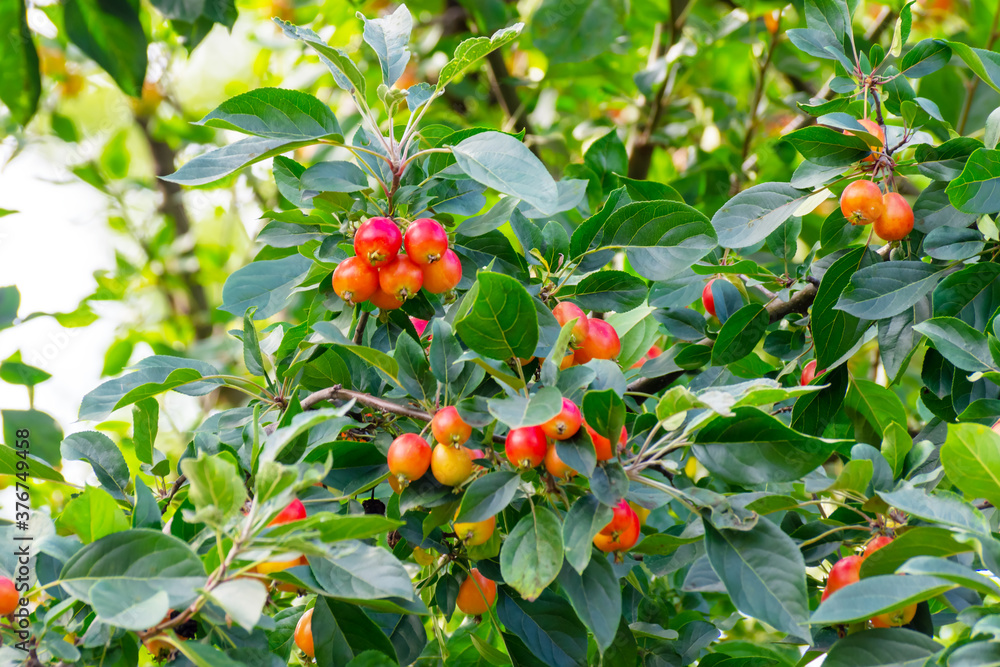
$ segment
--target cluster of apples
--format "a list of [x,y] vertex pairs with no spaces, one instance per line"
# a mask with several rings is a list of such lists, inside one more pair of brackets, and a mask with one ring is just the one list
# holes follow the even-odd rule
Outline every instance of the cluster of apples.
[[429,443],[418,434],[406,433],[394,439],[387,452],[387,461],[390,472],[389,482],[394,491],[399,492],[411,482],[421,478],[429,470],[438,482],[447,486],[457,486],[463,483],[474,470],[473,460],[485,458],[485,453],[478,449],[468,449],[464,445],[472,435],[472,427],[464,421],[454,406],[448,406],[436,412],[431,421],[431,431],[437,444],[432,449]]
[[[835,592],[860,581],[860,570],[864,560],[893,541],[891,537],[880,535],[870,541],[861,555],[853,555],[840,559],[831,569],[824,592],[821,597],[821,603]],[[877,628],[899,627],[908,624],[915,615],[918,604],[914,603],[898,610],[878,615],[870,619],[871,625]]]
[[[399,309],[406,299],[413,297],[422,289],[435,294],[448,292],[457,286],[462,276],[461,262],[456,253],[450,249],[447,233],[441,224],[430,218],[418,219],[409,224],[404,235],[393,220],[383,217],[374,217],[363,223],[356,232],[354,238],[355,256],[342,261],[333,272],[332,286],[335,293],[347,303],[353,305],[369,301],[381,310]],[[403,247],[407,253],[399,254]]]
[[570,347],[559,366],[563,370],[575,365],[584,364],[594,359],[615,359],[621,351],[621,341],[615,329],[605,321],[597,318],[589,318],[579,306],[567,301],[558,303],[551,311],[561,327],[576,319],[570,337]]
[[912,231],[914,224],[914,212],[903,196],[895,192],[883,193],[878,185],[872,181],[862,179],[850,183],[844,190],[840,199],[842,213],[852,225],[872,225],[875,232],[879,237],[887,241],[898,241],[904,238]]

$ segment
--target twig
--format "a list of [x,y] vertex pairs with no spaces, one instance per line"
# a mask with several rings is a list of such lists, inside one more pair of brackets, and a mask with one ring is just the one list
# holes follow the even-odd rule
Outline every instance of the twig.
[[175,481],[166,497],[167,501],[161,513],[165,513],[169,507],[174,497],[186,481],[186,476],[182,473]]
[[353,343],[356,345],[360,345],[362,341],[364,332],[368,322],[370,314],[370,311],[362,311],[359,317],[353,337]]

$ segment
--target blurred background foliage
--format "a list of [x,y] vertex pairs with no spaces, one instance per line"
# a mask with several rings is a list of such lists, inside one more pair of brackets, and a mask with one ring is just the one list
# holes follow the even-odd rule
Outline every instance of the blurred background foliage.
[[[195,122],[228,97],[266,85],[306,90],[328,102],[349,134],[360,121],[348,95],[336,87],[326,67],[267,19],[274,17],[311,26],[333,45],[353,51],[361,45],[363,25],[356,12],[371,16],[392,11],[392,3],[328,0],[79,0],[29,2],[6,0],[0,16],[6,42],[0,62],[2,148],[0,166],[0,285],[23,282],[18,267],[35,266],[48,277],[40,289],[57,290],[61,277],[93,271],[88,285],[76,279],[67,289],[84,297],[61,312],[41,311],[9,289],[0,294],[0,314],[18,313],[22,336],[0,335],[4,430],[28,424],[45,451],[33,452],[57,466],[61,435],[84,427],[74,421],[79,399],[99,378],[58,372],[65,355],[84,356],[91,375],[114,376],[148,354],[176,354],[212,360],[227,372],[243,373],[240,343],[224,333],[235,323],[219,306],[224,278],[254,257],[262,212],[293,207],[276,191],[268,160],[218,183],[184,191],[159,179],[191,158],[232,140],[228,132],[199,126]],[[557,177],[580,178],[594,170],[581,157],[594,140],[616,127],[629,153],[604,155],[603,170],[675,186],[687,202],[710,216],[734,193],[759,182],[789,180],[800,158],[781,136],[812,121],[795,106],[826,95],[836,74],[834,61],[808,58],[789,43],[784,30],[805,25],[801,2],[685,0],[417,0],[408,4],[414,16],[414,54],[397,88],[432,81],[460,40],[523,20],[528,25],[520,40],[492,55],[447,91],[446,103],[434,105],[425,121],[457,128],[480,126],[526,131],[526,142]],[[920,0],[913,5],[912,41],[939,36],[992,49],[1000,10],[993,0]],[[960,134],[981,133],[986,117],[1000,101],[958,61],[919,80],[919,95],[940,101],[940,113]],[[194,429],[210,411],[243,403],[242,395],[213,393],[198,399],[171,394],[163,413],[160,446],[172,460],[181,455]],[[104,245],[96,256],[65,233],[65,221],[48,217],[35,205],[66,199],[65,208],[78,208],[81,183],[99,197],[83,233]],[[856,14],[859,50],[889,43],[902,2],[866,3]],[[836,206],[833,198],[805,218],[795,254],[800,262],[822,235],[822,223]],[[851,359],[851,374],[882,383],[874,340]],[[917,404],[919,362],[894,388],[907,406]],[[36,504],[59,510],[68,498],[65,487],[41,485]],[[82,346],[59,345],[73,330],[113,323]],[[100,429],[118,432],[129,457],[129,425],[101,424]],[[52,319],[57,332],[41,336],[27,321]],[[56,375],[17,375],[18,360]],[[378,66],[362,61],[371,88],[379,83]],[[46,242],[15,245],[26,227]],[[45,163],[45,174],[25,176],[31,160]],[[607,194],[593,187],[587,201],[595,208]],[[925,186],[916,175],[908,186],[916,193]],[[301,162],[321,159],[318,154],[295,155]]]

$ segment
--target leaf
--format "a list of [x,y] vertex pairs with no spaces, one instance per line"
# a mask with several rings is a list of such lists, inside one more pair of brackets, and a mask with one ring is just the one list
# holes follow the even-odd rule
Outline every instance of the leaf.
[[996,91],[1000,93],[1000,54],[990,51],[971,47],[961,42],[947,41],[952,50],[988,85]]
[[860,269],[874,264],[879,261],[875,253],[865,248],[853,248],[835,261],[825,273],[816,294],[811,313],[811,329],[816,347],[816,360],[818,369],[829,369],[838,360],[853,348],[870,326],[870,322],[861,320],[845,312],[836,310],[837,303],[853,275]]
[[20,303],[20,294],[16,286],[5,286],[0,288],[0,330],[8,328],[14,323],[17,318],[17,314]]
[[577,572],[582,574],[590,562],[593,549],[593,538],[613,519],[613,512],[612,508],[602,503],[593,495],[585,495],[577,500],[572,506],[566,516],[563,526],[563,540],[566,560]]
[[474,480],[468,487],[462,497],[456,520],[463,522],[474,522],[483,521],[494,516],[507,507],[516,493],[520,483],[520,476],[513,472],[499,470],[487,474]]
[[527,648],[541,663],[550,667],[585,667],[587,663],[587,632],[568,602],[551,591],[545,590],[537,600],[531,601],[513,597],[502,588],[498,591],[497,612],[500,621],[507,630],[523,641]]
[[930,265],[919,261],[892,261],[872,265],[861,269],[852,276],[848,287],[840,299],[836,308],[861,319],[882,319],[895,316],[912,306],[944,278],[945,272],[942,267]]
[[504,197],[486,212],[463,220],[455,230],[457,235],[473,237],[484,234],[499,228],[509,221],[512,213],[521,201],[515,197]]
[[332,47],[311,29],[303,26],[296,26],[279,18],[273,18],[274,22],[281,27],[285,35],[291,38],[305,42],[319,53],[322,60],[331,71],[338,86],[344,90],[350,92],[356,91],[360,98],[366,98],[366,81],[357,66],[343,50]]
[[414,599],[413,587],[408,574],[401,563],[388,551],[383,548],[368,545],[356,540],[347,540],[328,545],[326,557],[309,556],[309,564],[317,582],[328,595],[345,600],[364,601],[389,598]]
[[819,58],[838,61],[846,66],[850,66],[850,61],[844,52],[843,47],[837,39],[827,32],[813,29],[794,29],[786,31],[789,39],[797,48],[810,55]]
[[566,562],[563,566],[558,577],[558,582],[580,619],[593,634],[602,654],[609,649],[616,636],[622,609],[622,594],[618,579],[606,557],[592,559],[581,574]]
[[806,589],[805,564],[799,549],[792,539],[767,519],[760,519],[750,531],[719,530],[708,521],[704,521],[706,553],[713,568],[725,585],[734,605],[742,612],[765,622],[782,632],[811,644],[811,633],[806,626],[809,618],[809,605]]
[[37,51],[27,23],[25,0],[18,0],[14,2],[5,2],[0,9],[0,26],[4,27],[0,35],[0,99],[10,110],[15,122],[22,126],[26,125],[35,112],[40,96],[41,84]]
[[577,284],[572,298],[583,310],[591,310],[625,312],[641,306],[645,302],[648,291],[647,284],[641,279],[622,271],[610,270],[602,270],[588,275]]
[[364,21],[363,39],[376,51],[382,71],[383,84],[391,87],[403,73],[410,58],[410,52],[408,46],[412,29],[412,18],[406,5],[401,4],[393,13],[384,18],[376,19],[367,19],[358,11],[357,16]]
[[979,535],[989,534],[989,524],[980,511],[970,505],[957,495],[944,492],[930,494],[922,489],[905,487],[892,492],[879,491],[878,496],[891,505],[905,512],[926,520],[968,530]]
[[109,74],[123,92],[133,97],[140,98],[147,68],[147,42],[136,6],[128,0],[66,0],[63,4],[63,20],[67,37],[85,54],[93,60]]
[[740,248],[754,245],[763,241],[784,222],[793,215],[800,206],[812,193],[796,189],[785,183],[764,183],[747,189],[738,194],[723,205],[713,217],[711,222],[717,233],[719,245],[726,248]]
[[839,640],[830,648],[823,663],[825,667],[922,667],[930,657],[939,652],[943,647],[925,634],[905,628],[877,628],[849,635]]
[[312,624],[314,637],[321,638],[314,646],[318,665],[330,667],[348,664],[357,656],[368,651],[375,651],[391,658],[396,659],[394,646],[380,627],[357,606],[327,597],[318,597],[314,609]]
[[511,428],[538,426],[548,421],[560,413],[562,406],[562,394],[556,387],[544,387],[529,398],[516,394],[505,398],[494,398],[488,400],[488,409],[491,415]]
[[914,330],[926,336],[942,356],[958,368],[972,372],[994,370],[995,364],[992,358],[986,336],[959,319],[952,317],[934,317],[915,326]]
[[966,423],[962,424],[950,424],[945,442],[940,451],[941,462],[948,477],[970,500],[974,498],[984,498],[996,506],[1000,505],[1000,436],[987,427],[979,424]]
[[994,284],[1000,277],[1000,264],[988,263],[976,263],[965,267],[947,276],[938,284],[933,293],[934,316],[957,316],[970,304],[976,299],[993,288]]
[[59,585],[73,596],[89,604],[91,588],[98,582],[112,580],[131,582],[137,587],[146,586],[155,591],[167,591],[171,608],[184,608],[197,597],[196,588],[204,585],[207,577],[202,562],[186,543],[173,536],[149,529],[134,529],[112,534],[82,548],[67,560],[59,576]]
[[972,153],[960,175],[947,186],[946,192],[951,203],[960,211],[971,214],[982,214],[1000,211],[1000,151],[981,148]]
[[536,600],[542,592],[558,576],[563,560],[562,525],[558,517],[547,507],[537,505],[532,511],[521,518],[504,541],[500,553],[501,571],[504,581],[516,590],[528,601]]
[[692,454],[709,470],[734,483],[748,485],[795,481],[824,462],[836,446],[836,442],[812,437],[796,432],[774,417],[756,408],[740,407],[733,410],[734,416],[715,418],[696,434]]
[[633,269],[641,276],[651,280],[667,280],[681,273],[717,246],[716,232],[709,220],[697,210],[681,202],[673,201],[631,202],[615,210],[604,222],[602,249],[623,249]]
[[61,443],[62,457],[67,460],[83,460],[90,464],[102,487],[118,500],[127,500],[126,491],[130,482],[130,473],[126,462],[119,448],[106,436],[95,431],[83,431],[68,436]]
[[368,179],[364,171],[352,162],[344,161],[328,161],[315,164],[304,171],[301,177],[301,184],[304,189],[316,190],[320,192],[334,192],[351,193],[369,189]]
[[854,134],[846,134],[841,131],[821,126],[812,126],[797,130],[782,137],[798,150],[806,159],[822,166],[837,167],[845,167],[855,164],[871,152],[869,145],[861,138]]
[[290,141],[302,141],[330,137],[342,138],[342,130],[331,109],[312,95],[298,91],[264,87],[249,91],[226,100],[197,123],[202,125],[227,129],[261,137]]
[[141,582],[109,579],[97,582],[90,591],[91,603],[99,619],[105,623],[127,630],[138,631],[147,629],[161,621],[169,612],[169,597],[166,592]]
[[880,575],[866,578],[862,584],[846,586],[834,592],[812,615],[808,623],[815,625],[828,625],[850,623],[866,620],[876,615],[901,609],[911,604],[932,598],[956,587],[952,582],[934,576],[918,575],[908,575],[904,577],[893,575]]
[[463,40],[456,49],[453,58],[441,69],[435,89],[438,94],[457,77],[474,63],[491,52],[503,46],[517,38],[524,26],[524,23],[516,23],[511,26],[498,30],[490,37],[481,36]]
[[532,20],[532,27],[535,35],[534,46],[544,53],[551,63],[583,62],[605,53],[624,32],[622,10],[619,3],[596,0],[586,0],[568,5],[561,4],[558,0],[547,0],[542,2]]
[[725,321],[720,331],[712,350],[712,364],[717,365],[724,365],[738,361],[750,354],[763,337],[769,322],[769,316],[764,307],[759,304],[750,304],[741,308]]
[[3,442],[13,449],[21,438],[16,435],[19,430],[27,430],[30,434],[29,439],[31,456],[46,462],[53,466],[59,466],[62,461],[59,444],[63,439],[63,431],[59,424],[49,414],[36,410],[0,410],[0,417],[3,421]]
[[617,446],[625,423],[626,408],[622,399],[613,388],[601,391],[589,391],[585,393],[582,403],[583,414],[586,422],[598,435],[604,437]]
[[903,471],[907,454],[912,450],[913,442],[911,437],[905,427],[894,422],[884,431],[881,452],[892,469],[895,478],[901,476]]
[[84,491],[69,501],[58,518],[57,524],[60,529],[67,529],[78,536],[83,543],[90,543],[113,533],[124,531],[131,527],[124,513],[112,497],[101,488],[87,486]]
[[915,556],[930,556],[947,557],[972,551],[973,545],[957,542],[951,529],[934,526],[917,526],[900,534],[891,542],[864,559],[860,572],[861,577],[866,579],[878,575],[893,574],[905,563]]
[[924,39],[918,43],[903,56],[900,66],[902,75],[911,78],[920,78],[936,71],[947,64],[951,58],[951,49],[945,41],[934,39]]
[[252,317],[257,320],[270,318],[286,307],[294,289],[305,279],[313,261],[297,253],[281,259],[255,261],[230,274],[223,287],[223,305],[219,308],[236,316],[241,316],[251,308],[257,308]]
[[490,359],[507,360],[515,357],[528,358],[533,355],[538,341],[538,320],[532,299],[523,285],[513,277],[497,273],[480,272],[473,288],[468,292],[459,306],[454,321],[455,330],[469,348]]
[[475,135],[463,140],[452,148],[456,162],[465,174],[474,180],[499,192],[521,199],[546,214],[553,213],[558,207],[558,192],[556,184],[544,166],[524,144],[506,133],[489,131]]
[[209,595],[210,599],[225,611],[232,620],[248,632],[252,632],[260,619],[263,608],[268,599],[268,591],[264,584],[253,578],[237,578],[222,583],[213,589]]
[[926,254],[935,259],[944,260],[968,259],[977,256],[983,251],[984,245],[983,235],[976,229],[960,229],[952,227],[944,226],[933,229],[924,239],[923,249]]
[[989,596],[1000,596],[1000,586],[990,578],[977,571],[953,561],[935,557],[919,556],[909,560],[897,571],[902,574],[921,575],[931,575],[948,580],[970,589]]
[[213,526],[224,526],[228,520],[238,514],[246,500],[247,494],[241,474],[235,462],[225,455],[214,456],[201,452],[197,459],[187,458],[180,462],[181,470],[189,482],[189,498],[196,508],[196,521]]

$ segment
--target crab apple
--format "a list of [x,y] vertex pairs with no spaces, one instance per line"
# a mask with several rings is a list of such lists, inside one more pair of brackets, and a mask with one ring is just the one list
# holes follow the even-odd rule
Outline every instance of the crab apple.
[[884,197],[884,211],[874,223],[875,234],[886,241],[898,241],[904,238],[912,231],[914,224],[914,217],[913,210],[903,196],[897,193],[887,193]]
[[577,363],[583,364],[595,359],[612,359],[617,357],[621,350],[621,342],[615,329],[605,321],[597,319],[591,319],[587,336],[574,354]]
[[448,406],[439,410],[433,417],[431,421],[431,430],[436,441],[444,444],[461,445],[468,441],[472,433],[472,428],[461,417],[456,407]]
[[466,480],[472,472],[472,460],[468,449],[461,446],[438,444],[433,449],[431,461],[431,471],[437,481],[446,486],[457,486]]
[[423,273],[420,266],[404,255],[397,255],[393,261],[380,268],[379,273],[379,284],[383,291],[401,300],[415,296],[423,284]]
[[395,310],[401,308],[404,302],[392,294],[386,292],[379,287],[369,298],[369,302],[384,311]]
[[454,532],[459,539],[468,546],[475,546],[483,544],[490,539],[495,529],[496,521],[496,517],[494,516],[479,522],[454,522]]
[[258,574],[267,575],[283,571],[301,565],[309,565],[304,555],[296,554],[289,558],[281,560],[263,562],[256,565],[255,570]]
[[544,464],[547,472],[557,479],[562,480],[568,480],[576,475],[576,471],[569,466],[560,458],[556,449],[555,443],[549,445],[544,460]]
[[651,510],[641,506],[634,502],[629,501],[629,505],[638,516],[640,521],[640,526],[645,525],[646,521],[651,513]]
[[863,558],[867,558],[880,549],[886,546],[893,541],[893,538],[884,535],[880,535],[871,540],[866,546],[864,551]]
[[565,440],[575,435],[578,431],[582,421],[582,417],[579,409],[574,402],[566,398],[562,398],[562,410],[553,418],[541,425],[541,428],[547,437],[557,440]]
[[430,293],[438,294],[450,291],[458,285],[462,277],[462,268],[459,256],[449,249],[445,251],[440,260],[431,264],[422,267],[423,277],[423,287]]
[[379,288],[379,276],[378,271],[370,266],[360,257],[355,256],[340,262],[334,272],[332,278],[332,287],[337,296],[349,304],[354,305],[368,300]]
[[161,638],[155,637],[143,640],[143,644],[149,653],[159,662],[167,659],[174,649],[173,646]]
[[505,445],[505,451],[508,458],[515,467],[524,468],[532,468],[540,464],[544,460],[547,450],[547,445],[545,433],[540,427],[523,427],[511,429],[506,438]]
[[20,597],[12,580],[6,577],[0,577],[0,615],[6,616],[12,613],[18,608],[19,598]]
[[302,502],[296,498],[287,505],[267,526],[276,526],[295,521],[298,521],[306,518],[306,511]]
[[900,609],[875,616],[871,620],[872,627],[877,628],[883,628],[898,627],[906,625],[912,621],[917,611],[917,602]]
[[478,616],[485,614],[494,603],[497,595],[496,583],[480,574],[477,568],[472,568],[469,576],[461,583],[456,599],[456,605],[458,609],[467,615]]
[[412,555],[413,559],[418,565],[425,566],[433,564],[437,559],[436,555],[431,551],[418,547],[414,547]]
[[[609,439],[599,434],[584,421],[584,425],[593,442],[598,462],[599,461],[609,460],[615,455]],[[627,441],[627,431],[623,425],[618,445],[618,450],[623,450]]]
[[553,308],[552,312],[561,327],[572,320],[577,319],[571,331],[570,338],[571,343],[575,346],[580,346],[587,337],[589,329],[589,321],[583,310],[578,306],[572,303],[564,301],[559,303]]
[[397,255],[402,245],[402,236],[397,226],[391,219],[382,217],[371,218],[360,226],[354,235],[354,246],[356,255],[360,257],[372,267],[381,267],[391,262]]
[[828,577],[826,586],[820,600],[824,601],[835,592],[849,585],[857,582],[860,578],[860,568],[864,558],[855,554],[841,559],[832,567]]
[[716,311],[713,293],[711,288],[712,284],[718,279],[712,279],[707,282],[702,292],[702,302],[705,312],[712,316],[716,316]]
[[388,466],[391,474],[397,477],[402,487],[425,475],[431,463],[432,452],[429,444],[417,434],[411,433],[406,433],[394,439],[389,448],[387,456]]
[[766,30],[772,35],[776,34],[780,28],[781,10],[773,10],[764,14],[764,21]]
[[800,385],[804,386],[809,384],[814,380],[817,375],[822,375],[827,369],[823,369],[819,371],[816,370],[817,363],[815,359],[809,361],[803,368],[800,378]]
[[388,482],[393,492],[400,494],[404,487],[400,483],[397,477],[390,475],[387,478],[387,482]]
[[311,624],[313,609],[308,609],[300,618],[296,625],[294,632],[294,640],[297,647],[310,657],[315,657],[314,641]]
[[407,229],[404,238],[404,245],[407,255],[416,263],[420,265],[428,265],[436,262],[441,259],[444,254],[448,249],[448,239],[446,231],[440,223],[428,218],[422,218],[412,222]]
[[639,518],[627,501],[623,500],[613,509],[613,518],[594,538],[593,542],[598,549],[604,552],[620,552],[627,551],[638,541],[641,527]]
[[409,319],[413,325],[418,335],[418,337],[422,337],[429,323],[429,320],[424,320],[417,318],[411,316]]
[[885,206],[881,190],[874,182],[862,179],[850,183],[844,190],[840,199],[841,210],[846,219],[853,225],[867,225],[876,222],[884,212]]

